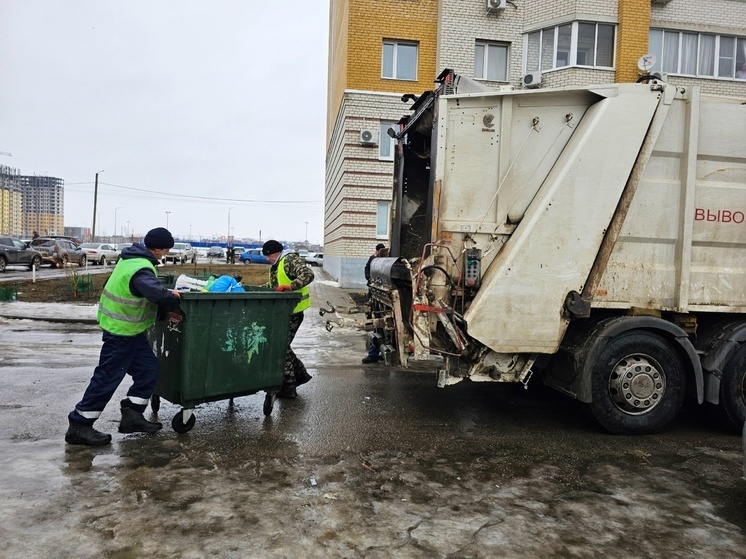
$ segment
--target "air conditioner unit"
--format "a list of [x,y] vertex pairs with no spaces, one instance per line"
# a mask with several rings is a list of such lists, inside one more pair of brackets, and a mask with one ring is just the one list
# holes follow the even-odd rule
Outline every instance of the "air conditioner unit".
[[378,142],[378,130],[373,129],[369,128],[363,128],[360,132],[360,143],[364,145],[376,145]]
[[496,13],[505,10],[507,4],[507,0],[486,0],[487,12],[490,13]]
[[542,79],[540,72],[532,72],[525,74],[522,78],[522,85],[526,88],[538,88],[541,84]]

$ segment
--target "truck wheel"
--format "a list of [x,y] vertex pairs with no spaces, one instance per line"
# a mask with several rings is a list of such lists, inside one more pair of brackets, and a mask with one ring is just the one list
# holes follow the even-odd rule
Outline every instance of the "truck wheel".
[[723,369],[723,373],[720,385],[719,397],[720,407],[726,419],[738,430],[742,429],[746,420],[746,345],[741,345]]
[[172,422],[172,427],[174,431],[180,434],[186,433],[191,430],[195,426],[196,418],[194,414],[190,415],[190,416],[186,423],[184,423],[183,418],[183,411],[180,411],[173,417]]
[[676,349],[663,337],[654,333],[631,330],[611,339],[599,356],[594,366],[592,376],[592,396],[591,411],[599,423],[611,433],[627,435],[652,433],[661,429],[673,420],[682,405],[685,393],[685,383],[684,368]]

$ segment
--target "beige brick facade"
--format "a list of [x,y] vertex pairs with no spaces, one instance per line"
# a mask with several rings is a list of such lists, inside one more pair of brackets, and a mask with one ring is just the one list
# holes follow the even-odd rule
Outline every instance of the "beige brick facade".
[[[494,86],[511,85],[519,89],[526,67],[524,41],[527,33],[575,22],[615,25],[616,37],[613,68],[569,67],[542,72],[542,87],[578,86],[594,83],[633,82],[639,77],[637,61],[648,52],[650,27],[684,31],[695,31],[746,37],[746,2],[739,0],[674,0],[667,2],[644,0],[557,0],[550,2],[527,0],[509,0],[505,10],[489,14],[484,0],[331,0],[325,215],[325,268],[345,287],[364,286],[362,268],[377,242],[376,231],[377,202],[392,199],[393,162],[379,159],[378,146],[361,145],[360,132],[363,128],[378,131],[380,120],[396,121],[408,112],[408,105],[401,102],[400,96],[405,93],[418,94],[433,87],[433,79],[445,67],[472,78],[475,68],[475,42],[480,41],[498,43],[508,48],[507,82],[484,82]],[[387,39],[413,42],[418,45],[417,79],[412,81],[385,79],[381,78],[382,42]],[[669,81],[678,86],[701,85],[703,92],[746,97],[746,81],[729,79],[705,79],[670,76]]]

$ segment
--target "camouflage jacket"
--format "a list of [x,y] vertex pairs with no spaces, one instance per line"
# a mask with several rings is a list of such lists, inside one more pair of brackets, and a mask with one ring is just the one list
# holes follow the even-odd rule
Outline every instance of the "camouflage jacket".
[[278,286],[277,273],[277,266],[280,261],[284,259],[284,267],[287,277],[291,279],[291,289],[296,290],[308,285],[314,280],[315,276],[310,267],[306,265],[297,253],[290,253],[279,259],[276,264],[270,267],[268,287],[275,288]]

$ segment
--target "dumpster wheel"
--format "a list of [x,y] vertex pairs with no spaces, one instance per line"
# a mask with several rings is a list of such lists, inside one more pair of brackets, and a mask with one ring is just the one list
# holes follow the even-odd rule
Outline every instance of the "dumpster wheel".
[[151,409],[153,413],[157,414],[160,409],[160,397],[154,394],[153,394],[150,401]]
[[270,416],[272,412],[275,399],[276,399],[276,394],[271,393],[267,393],[265,397],[263,408],[263,412],[265,416]]
[[[180,434],[186,433],[192,429],[196,422],[196,418],[191,409],[184,409],[177,413],[173,418],[171,424],[174,431]],[[188,419],[184,423],[184,416],[187,415]]]

